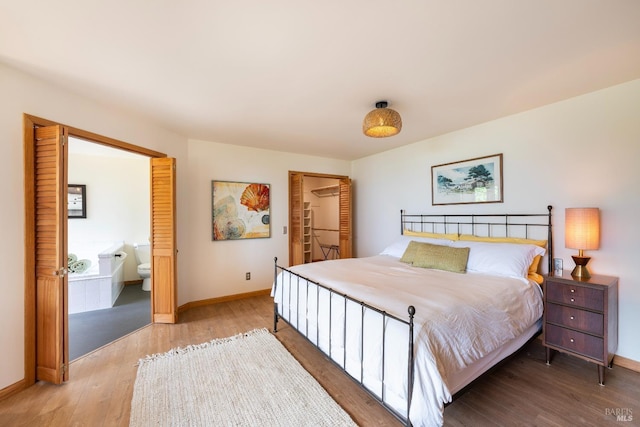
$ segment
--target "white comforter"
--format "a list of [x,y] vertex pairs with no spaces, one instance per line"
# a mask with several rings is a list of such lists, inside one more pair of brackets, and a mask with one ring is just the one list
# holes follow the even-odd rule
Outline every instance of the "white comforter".
[[[543,308],[540,287],[529,280],[469,273],[459,274],[414,267],[400,262],[394,257],[380,255],[371,257],[338,260],[299,265],[290,269],[296,273],[404,319],[408,318],[407,307],[412,304],[416,308],[414,336],[415,346],[415,379],[410,416],[413,426],[442,425],[444,403],[452,401],[448,380],[451,376],[522,333],[537,321],[542,315]],[[341,324],[344,314],[339,304],[334,304],[332,319],[334,325],[326,338],[322,337],[324,309],[315,309],[322,306],[322,293],[308,292],[306,287],[294,288],[289,292],[274,285],[273,295],[281,313],[303,332],[320,337],[316,344],[328,351],[329,334],[334,345],[328,352],[336,360],[345,359],[346,370],[358,378],[360,353],[358,345],[347,351],[348,356],[343,356],[341,328],[334,326]],[[402,402],[406,400],[406,364],[401,359],[387,357],[385,364],[385,384],[395,380],[396,385],[385,386],[386,399],[400,414],[407,414]],[[380,383],[380,360],[364,360],[364,383],[372,390]],[[407,333],[387,340],[387,348],[407,348]],[[381,338],[367,338],[364,347],[380,344]],[[347,330],[347,342],[358,334]],[[404,328],[391,325],[389,331]],[[281,273],[277,282],[284,280]],[[316,314],[321,318],[316,325]]]

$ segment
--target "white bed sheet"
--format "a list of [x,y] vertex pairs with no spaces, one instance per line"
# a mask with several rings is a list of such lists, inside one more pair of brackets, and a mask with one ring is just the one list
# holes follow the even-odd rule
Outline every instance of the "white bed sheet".
[[[296,273],[404,319],[408,319],[407,308],[410,304],[416,307],[414,336],[416,364],[410,418],[414,426],[442,425],[444,404],[451,401],[451,395],[491,366],[486,360],[500,360],[503,346],[512,345],[534,330],[543,313],[540,286],[529,280],[474,274],[459,274],[414,267],[400,262],[395,257],[380,255],[366,258],[346,259],[299,265],[290,269]],[[387,320],[386,347],[402,351],[385,354],[384,361],[376,349],[382,347],[381,316],[373,311],[362,312],[361,305],[349,302],[345,305],[337,296],[330,298],[328,292],[320,291],[296,281],[292,287],[274,285],[272,295],[278,304],[280,314],[328,354],[349,373],[384,400],[401,415],[406,416],[407,355],[408,327],[397,322]],[[279,274],[278,283],[287,282],[286,274]],[[343,326],[346,315],[350,328],[345,331]],[[362,343],[358,337],[362,329],[365,338]],[[363,316],[364,324],[358,324]]]

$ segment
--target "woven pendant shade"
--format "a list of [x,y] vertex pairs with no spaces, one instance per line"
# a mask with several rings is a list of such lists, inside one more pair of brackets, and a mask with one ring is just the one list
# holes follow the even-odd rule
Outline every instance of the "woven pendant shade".
[[380,138],[392,136],[398,134],[402,128],[402,121],[398,112],[387,107],[387,101],[381,101],[376,103],[376,108],[368,113],[365,117],[363,123],[363,133],[369,137]]

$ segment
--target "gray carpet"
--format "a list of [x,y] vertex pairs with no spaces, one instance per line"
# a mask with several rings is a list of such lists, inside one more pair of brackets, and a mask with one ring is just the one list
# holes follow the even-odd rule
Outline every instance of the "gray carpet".
[[73,314],[69,314],[69,360],[71,361],[107,344],[140,328],[150,323],[151,318],[150,309],[150,292],[142,291],[142,285],[127,285],[123,290],[112,308]]

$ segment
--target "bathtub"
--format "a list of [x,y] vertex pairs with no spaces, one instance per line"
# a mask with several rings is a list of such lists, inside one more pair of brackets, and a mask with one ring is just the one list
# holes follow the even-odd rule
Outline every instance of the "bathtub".
[[93,265],[83,273],[72,273],[68,275],[68,313],[71,314],[112,307],[124,287],[124,261],[127,255],[124,249],[124,242],[98,244],[100,243],[76,245],[70,252],[77,255],[79,259],[89,259]]

